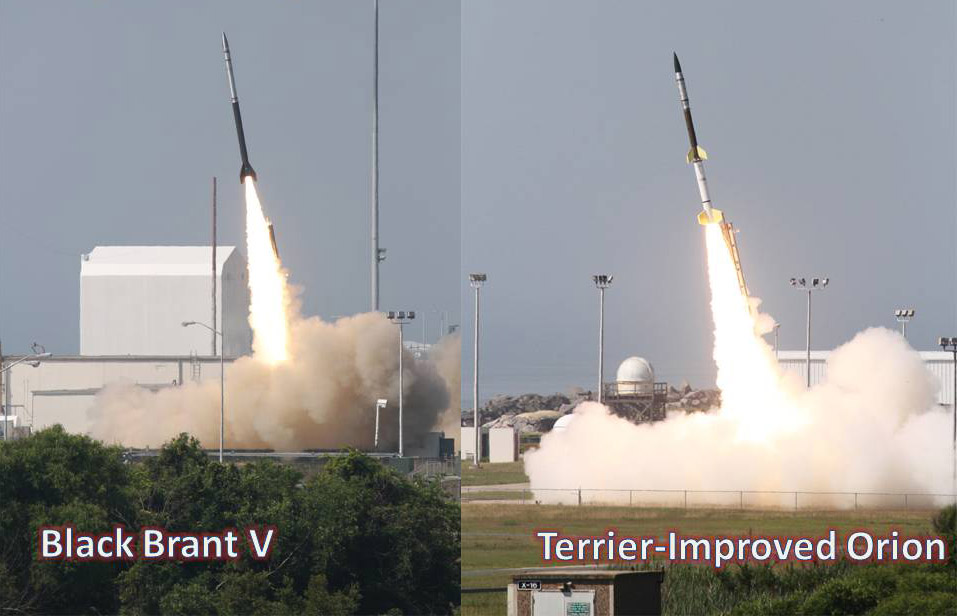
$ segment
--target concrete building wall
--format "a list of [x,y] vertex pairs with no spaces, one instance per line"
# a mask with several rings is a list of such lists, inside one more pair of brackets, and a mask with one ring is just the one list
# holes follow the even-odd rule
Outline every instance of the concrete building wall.
[[[197,321],[211,325],[212,303],[211,248],[202,246],[176,247],[115,247],[97,247],[81,259],[80,294],[80,354],[88,356],[121,355],[188,355],[192,353],[207,355],[212,353],[212,333],[201,327],[182,328],[182,321]],[[217,327],[225,327],[227,356],[246,354],[251,350],[251,333],[248,323],[249,296],[245,260],[234,247],[224,246],[217,248]]]
[[[937,400],[938,404],[947,405],[952,405],[954,401],[953,383],[954,373],[953,354],[941,351],[924,351],[920,353],[928,368],[937,379],[940,385]],[[781,350],[778,356],[779,365],[787,372],[795,373],[799,376],[802,382],[806,379],[806,351],[785,351]],[[811,351],[811,382],[813,386],[825,379],[827,372],[827,360],[831,351]]]
[[470,426],[461,426],[460,433],[461,444],[460,455],[461,459],[472,459],[475,452],[475,428]]
[[[14,366],[3,375],[3,399],[10,415],[16,415],[17,425],[31,426],[34,431],[60,423],[70,432],[87,433],[90,428],[88,412],[94,402],[96,394],[108,384],[125,382],[153,389],[172,387],[193,380],[220,379],[220,361],[219,357],[157,356],[87,357],[81,356],[64,356],[45,359],[37,368],[25,363]],[[17,360],[16,356],[4,359],[7,365]],[[227,365],[232,359],[226,358]]]
[[489,428],[489,450],[488,454],[489,462],[494,463],[513,462],[518,460],[518,435],[514,428],[509,427]]

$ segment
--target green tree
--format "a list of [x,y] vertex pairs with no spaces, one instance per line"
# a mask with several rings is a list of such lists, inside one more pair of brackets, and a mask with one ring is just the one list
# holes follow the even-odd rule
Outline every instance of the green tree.
[[[336,458],[309,480],[291,466],[266,460],[249,464],[220,464],[209,457],[196,440],[184,434],[167,443],[155,456],[136,463],[125,462],[121,449],[66,433],[57,426],[21,440],[0,444],[0,607],[13,613],[260,614],[451,613],[459,601],[459,508],[433,482],[410,480],[361,453],[351,452]],[[171,531],[207,532],[268,526],[275,529],[270,559],[255,561],[241,539],[239,560],[186,563],[158,562],[81,563],[36,561],[37,527],[67,523],[82,531],[103,532],[118,522],[136,533],[143,525],[159,526]]]
[[29,438],[0,443],[0,558],[9,583],[0,585],[0,604],[9,611],[31,611],[47,613],[75,613],[79,608],[115,613],[119,605],[113,582],[122,565],[111,563],[66,563],[37,561],[38,528],[42,526],[73,524],[84,531],[105,532],[114,524],[135,526],[136,517],[131,492],[129,467],[123,462],[120,448],[106,446],[87,437],[66,433],[59,425],[39,432]]

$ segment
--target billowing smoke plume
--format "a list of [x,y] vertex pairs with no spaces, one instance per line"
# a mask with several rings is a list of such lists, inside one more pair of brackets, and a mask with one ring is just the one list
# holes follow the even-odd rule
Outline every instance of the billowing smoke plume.
[[457,450],[459,445],[461,418],[461,398],[460,394],[461,380],[461,336],[457,332],[444,337],[433,347],[430,358],[435,364],[437,371],[447,385],[450,395],[449,406],[439,419],[438,424],[438,429],[443,432],[447,438],[453,438]]
[[[380,413],[380,451],[396,451],[398,439],[398,329],[379,313],[366,313],[328,323],[317,318],[297,319],[290,323],[289,360],[271,365],[254,357],[242,357],[226,367],[226,440],[228,448],[269,448],[285,452],[311,448],[338,448],[349,445],[372,450],[374,434],[375,403],[378,398],[388,398],[389,406]],[[94,437],[129,446],[157,446],[184,430],[198,438],[207,448],[219,445],[219,380],[209,380],[153,392],[131,385],[112,385],[102,392],[91,411]],[[415,359],[408,351],[403,356],[404,380],[404,431],[407,450],[414,445],[416,438],[433,429],[450,406],[449,389],[435,362]]]
[[[225,439],[229,448],[268,448],[281,451],[352,446],[371,450],[374,444],[376,399],[386,398],[389,405],[380,413],[379,451],[398,451],[398,407],[399,353],[398,328],[379,313],[362,314],[328,323],[316,317],[301,318],[296,288],[290,287],[271,238],[270,225],[263,212],[253,180],[245,178],[247,262],[251,298],[249,320],[254,335],[252,356],[239,358],[226,369]],[[199,438],[205,447],[213,447],[219,443],[220,415],[219,382],[207,381],[153,392],[129,385],[113,385],[101,392],[91,411],[92,433],[97,438],[130,446],[157,446],[179,433],[187,432]],[[413,450],[450,407],[449,388],[437,365],[446,373],[452,373],[440,343],[438,363],[416,359],[403,348],[403,442],[406,453]],[[457,368],[454,399],[458,400]]]
[[[751,317],[746,300],[739,292],[735,271],[716,227],[709,226],[708,247],[718,385],[722,392],[722,406],[707,413],[671,413],[663,422],[635,425],[611,413],[598,403],[581,404],[566,429],[545,434],[539,449],[526,455],[526,469],[539,500],[568,501],[578,497],[576,489],[714,490],[929,493],[951,493],[951,418],[934,404],[937,384],[920,357],[897,332],[879,328],[865,330],[830,355],[826,380],[807,391],[799,379],[780,371],[771,349],[756,332],[767,330],[768,317]],[[585,493],[582,497],[605,501],[649,499],[659,502],[673,500],[674,493]],[[765,504],[793,504],[793,497],[772,494],[749,498]],[[853,506],[852,498],[820,496],[816,500]],[[720,502],[727,497],[715,492],[710,499],[695,493],[694,498]],[[564,493],[545,489],[574,489]]]

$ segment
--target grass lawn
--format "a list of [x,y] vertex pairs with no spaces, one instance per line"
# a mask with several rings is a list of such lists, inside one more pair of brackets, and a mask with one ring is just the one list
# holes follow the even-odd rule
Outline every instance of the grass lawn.
[[462,486],[493,485],[520,483],[525,483],[529,481],[524,471],[523,461],[508,463],[484,463],[476,470],[472,465],[468,460],[462,462]]
[[[616,528],[619,535],[663,535],[673,528],[687,535],[823,535],[832,527],[842,535],[853,529],[867,529],[880,532],[896,529],[905,534],[932,533],[931,511],[838,511],[818,512],[808,511],[788,512],[744,510],[644,508],[637,507],[529,505],[462,503],[462,588],[505,586],[513,578],[510,572],[485,571],[492,569],[541,566],[539,542],[534,537],[535,530],[543,528],[556,529],[567,535],[597,535],[609,528]],[[461,616],[505,613],[505,593],[484,593],[480,594],[463,594]]]

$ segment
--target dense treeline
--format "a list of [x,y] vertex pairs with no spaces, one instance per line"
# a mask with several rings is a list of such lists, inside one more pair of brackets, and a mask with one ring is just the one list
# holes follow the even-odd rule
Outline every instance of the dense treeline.
[[[124,461],[121,450],[54,427],[18,441],[0,443],[0,607],[4,613],[256,614],[302,613],[325,614],[449,614],[460,601],[460,527],[458,507],[433,482],[409,480],[361,453],[352,453],[329,462],[318,475],[308,478],[286,465],[265,461],[245,465],[219,464],[204,453],[195,439],[182,435],[166,445],[156,457],[134,464]],[[215,531],[269,524],[278,529],[270,559],[255,562],[244,549],[239,561],[189,563],[41,562],[36,559],[38,526],[68,524],[89,532],[106,532],[119,523],[134,532],[145,526],[158,526],[173,531]]]

